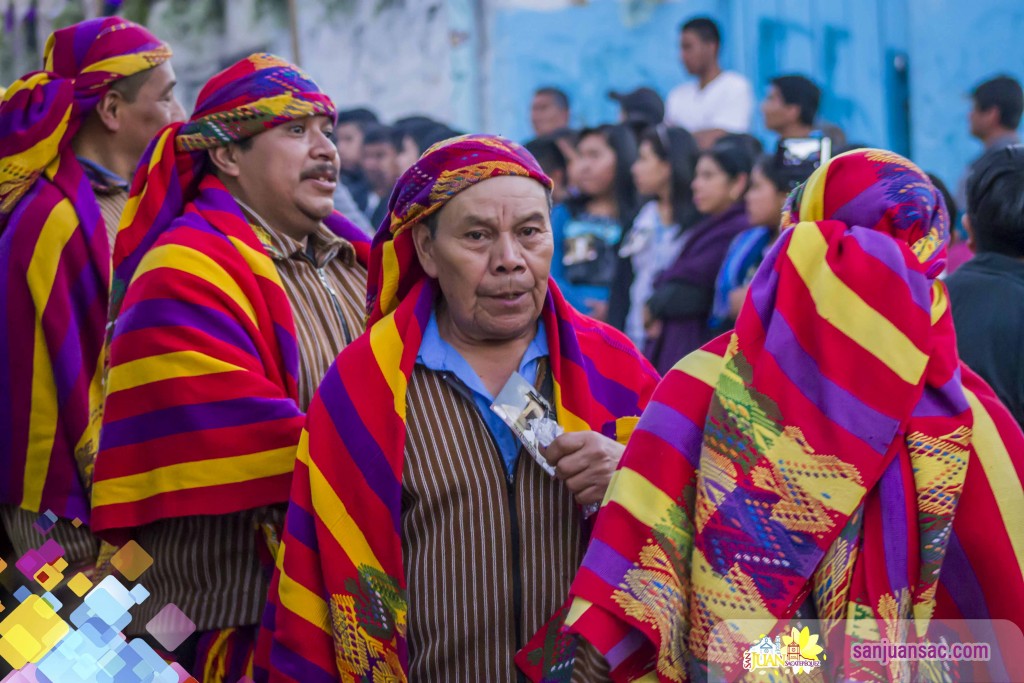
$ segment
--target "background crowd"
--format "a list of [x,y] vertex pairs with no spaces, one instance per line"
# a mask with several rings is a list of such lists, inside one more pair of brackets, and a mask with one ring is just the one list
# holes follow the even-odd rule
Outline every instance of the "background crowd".
[[[822,88],[803,74],[779,74],[770,79],[764,99],[755,103],[753,85],[742,75],[720,65],[721,27],[708,17],[687,19],[679,28],[679,56],[688,79],[662,99],[652,87],[607,94],[621,108],[618,120],[580,129],[571,128],[572,104],[564,89],[546,86],[536,89],[528,115],[535,137],[524,143],[555,183],[552,219],[557,246],[552,272],[573,306],[624,331],[663,374],[685,355],[733,324],[755,270],[776,238],[786,198],[826,156],[867,146],[871,141],[848,140],[840,127],[819,118]],[[414,115],[385,124],[367,107],[340,112],[337,133],[342,170],[336,206],[372,234],[381,221],[388,196],[399,176],[432,144],[457,133],[445,123]],[[973,87],[968,127],[987,152],[1016,145],[1024,100],[1018,80],[999,74]],[[975,159],[951,191],[935,173],[929,176],[943,194],[954,225],[946,276],[953,273],[979,249],[1017,255],[1017,248],[968,235],[966,183]],[[962,352],[997,389],[1019,420],[1024,419],[1021,376],[1005,380],[1016,365],[991,356],[992,344],[977,343],[974,323],[959,325]],[[766,146],[751,134],[758,118],[775,140]],[[958,280],[952,280],[954,303],[960,300]],[[986,319],[993,314],[964,303]]]

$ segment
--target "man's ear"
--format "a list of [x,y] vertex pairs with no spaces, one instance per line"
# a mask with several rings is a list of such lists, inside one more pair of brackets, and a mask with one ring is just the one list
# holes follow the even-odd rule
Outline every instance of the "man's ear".
[[102,96],[94,111],[105,128],[112,133],[117,133],[121,127],[121,122],[120,117],[123,113],[125,102],[121,93],[111,88]]
[[226,176],[236,178],[240,175],[240,163],[241,149],[237,144],[230,144],[212,148],[208,152],[210,159],[217,171]]
[[967,213],[964,213],[962,217],[962,223],[968,237],[967,244],[972,253],[976,253],[976,241],[975,234],[972,223]]
[[412,237],[420,263],[425,273],[432,278],[437,278],[438,270],[436,263],[433,257],[434,240],[430,233],[430,229],[425,223],[421,222],[412,227]]

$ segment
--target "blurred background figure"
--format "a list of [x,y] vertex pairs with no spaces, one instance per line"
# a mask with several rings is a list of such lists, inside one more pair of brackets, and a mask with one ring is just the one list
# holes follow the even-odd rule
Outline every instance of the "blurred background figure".
[[947,282],[959,353],[963,361],[989,383],[1019,423],[1024,426],[1024,252],[1024,146],[1012,145],[988,151],[974,165],[974,170],[967,182],[967,207],[963,222],[969,236],[969,242],[976,255],[948,277]]
[[773,78],[770,82],[767,94],[761,104],[761,110],[766,128],[775,133],[781,138],[801,138],[810,136],[814,130],[814,125],[821,97],[821,91],[811,80],[801,75],[786,75]]
[[666,373],[678,360],[710,339],[712,334],[708,321],[714,297],[716,277],[730,243],[738,234],[750,227],[743,198],[748,187],[751,168],[759,147],[750,136],[730,135],[723,138],[709,149],[700,154],[692,187],[694,205],[704,217],[691,231],[676,260],[655,279],[645,316],[646,341],[645,353],[660,373]]
[[693,138],[686,130],[659,123],[645,130],[640,139],[637,158],[632,167],[632,176],[639,195],[646,199],[618,253],[629,261],[632,275],[624,331],[639,348],[643,348],[646,337],[644,327],[644,308],[652,293],[655,278],[675,261],[689,236],[689,231],[701,217],[693,203],[691,186],[699,151]]
[[609,91],[609,98],[618,102],[620,106],[620,115],[619,122],[630,126],[638,137],[647,128],[663,122],[665,115],[664,102],[657,92],[648,87],[641,87],[632,91],[626,92]]
[[366,216],[373,212],[369,204],[372,192],[362,167],[362,150],[366,129],[379,124],[377,115],[365,107],[339,111],[335,132],[336,142],[341,168],[339,176],[340,184],[348,190],[359,212]]
[[401,173],[399,157],[402,151],[404,133],[395,127],[379,124],[368,128],[364,133],[362,152],[362,166],[371,191],[371,195],[368,204],[370,222],[376,230],[387,213],[387,206],[391,192]]
[[543,136],[568,127],[570,120],[570,105],[569,98],[563,90],[553,87],[542,87],[535,91],[531,105],[530,115],[532,128],[535,136]]
[[[1020,138],[1017,131],[1024,111],[1024,92],[1019,81],[1009,76],[1001,75],[984,82],[975,87],[971,94],[972,105],[968,118],[970,134],[984,145],[984,152],[1020,143]],[[958,205],[967,206],[966,185],[974,165],[982,157],[980,156],[969,164],[958,182],[956,198]]]
[[395,129],[399,131],[402,137],[402,146],[398,159],[398,167],[401,174],[411,167],[428,148],[439,142],[461,134],[445,124],[422,115],[418,115],[397,120],[394,125]]
[[678,86],[670,92],[667,101],[666,122],[686,129],[692,133],[701,148],[708,148],[726,133],[747,133],[750,128],[753,105],[753,92],[749,79],[734,71],[724,71],[719,64],[721,34],[717,24],[708,17],[698,17],[686,21],[680,28],[680,42],[681,60],[687,72],[697,78]]
[[710,325],[714,333],[724,332],[733,326],[746,295],[749,284],[768,251],[779,235],[783,209],[789,194],[809,177],[818,164],[811,160],[805,160],[801,163],[788,163],[780,148],[775,153],[761,155],[753,167],[750,178],[750,186],[745,195],[745,204],[751,228],[740,233],[731,243],[724,259],[715,284],[715,293]]
[[541,167],[553,182],[552,199],[554,204],[564,203],[570,197],[569,162],[567,153],[573,156],[576,140],[576,133],[568,129],[562,129],[553,133],[533,139],[523,146],[536,158]]
[[636,190],[632,182],[631,167],[636,158],[636,141],[633,132],[622,124],[600,126],[581,131],[569,167],[569,177],[579,193],[553,208],[552,227],[555,244],[551,275],[557,280],[568,302],[582,312],[602,320],[607,319],[610,288],[615,277],[619,259],[617,251],[626,228],[631,224],[637,209]]

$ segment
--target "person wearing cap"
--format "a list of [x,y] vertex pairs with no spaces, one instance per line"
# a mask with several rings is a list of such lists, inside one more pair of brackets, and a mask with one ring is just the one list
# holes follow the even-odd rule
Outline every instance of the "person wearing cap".
[[[321,385],[309,413],[295,471],[282,544],[257,653],[257,681],[448,680],[512,683],[522,674],[578,681],[605,680],[600,664],[562,636],[562,602],[587,540],[583,507],[601,501],[630,429],[658,378],[624,335],[573,310],[548,275],[554,246],[549,216],[551,183],[524,147],[497,136],[469,135],[434,145],[402,176],[390,201],[388,218],[375,237],[370,269],[368,333],[343,351]],[[549,404],[547,414],[566,430],[544,452],[552,477],[489,407],[515,373]]]
[[628,92],[609,91],[609,98],[619,102],[621,108],[620,117],[620,122],[629,126],[636,132],[638,138],[647,128],[663,122],[665,115],[664,104],[660,96],[653,89],[646,87],[641,87]]
[[163,129],[139,166],[114,253],[113,327],[102,429],[93,490],[93,529],[113,544],[133,540],[156,560],[144,579],[151,596],[135,610],[126,631],[135,636],[166,604],[174,604],[195,624],[197,631],[174,655],[202,681],[235,681],[247,672],[264,602],[305,411],[319,382],[339,351],[362,333],[368,244],[360,230],[332,209],[339,164],[333,134],[335,106],[299,68],[270,54],[253,54],[213,77],[201,90],[192,118]]
[[750,128],[754,103],[752,87],[748,79],[736,71],[723,70],[719,62],[721,35],[717,24],[708,17],[696,17],[683,23],[680,28],[680,53],[684,67],[695,79],[677,86],[669,94],[666,101],[666,123],[684,128],[693,134],[702,149],[707,149],[723,136],[730,133],[747,133]]
[[25,75],[7,88],[0,110],[0,304],[7,327],[0,364],[0,463],[5,474],[0,483],[0,513],[16,558],[39,545],[42,536],[32,527],[41,514],[49,511],[58,519],[48,535],[62,545],[71,572],[96,565],[98,541],[91,535],[88,484],[97,435],[92,417],[100,407],[102,354],[105,332],[113,239],[127,198],[127,183],[152,136],[163,126],[185,116],[174,94],[175,80],[169,47],[141,26],[115,16],[84,21],[56,31],[46,41],[43,70]]

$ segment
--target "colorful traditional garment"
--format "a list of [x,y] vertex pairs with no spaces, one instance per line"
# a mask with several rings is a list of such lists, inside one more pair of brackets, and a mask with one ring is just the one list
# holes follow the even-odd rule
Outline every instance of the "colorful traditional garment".
[[[216,176],[205,171],[205,149],[243,139],[285,122],[315,115],[335,116],[333,104],[305,74],[277,57],[257,53],[218,74],[202,88],[192,119],[166,127],[147,151],[136,177],[114,251],[115,280],[111,313],[114,323],[100,453],[97,458],[93,499],[95,531],[123,530],[173,516],[226,514],[286,501],[298,437],[304,417],[296,402],[298,356],[291,308],[275,266],[237,203]],[[362,232],[337,216],[328,222],[366,258],[369,250]]]
[[75,452],[94,453],[95,432],[89,430],[90,412],[100,407],[101,352],[107,315],[111,251],[106,228],[89,181],[70,145],[83,120],[116,80],[153,68],[171,57],[171,50],[142,27],[115,16],[79,23],[51,34],[45,46],[44,70],[27,75],[10,86],[0,107],[0,314],[8,327],[0,342],[0,461],[5,475],[0,482],[0,502],[36,512],[51,510],[63,519],[89,521],[89,500],[83,480],[89,463],[76,461]]
[[[389,217],[375,237],[371,259],[368,297],[370,313],[368,332],[342,352],[314,399],[300,448],[282,544],[257,652],[258,674],[275,681],[349,680],[406,680],[408,673],[407,604],[401,531],[404,462],[407,446],[407,391],[423,335],[438,293],[435,281],[426,277],[415,253],[411,227],[440,210],[451,197],[478,182],[505,175],[529,177],[551,187],[534,160],[519,145],[493,136],[465,136],[436,144],[402,177],[391,199]],[[574,311],[565,300],[551,281],[542,315],[549,349],[555,412],[566,430],[594,430],[625,441],[657,378],[654,372],[623,335]],[[568,680],[572,668],[573,642],[559,636],[560,612],[551,628],[541,630],[519,658],[523,665],[554,680]]]
[[[808,179],[780,238],[754,278],[735,330],[683,359],[664,379],[638,425],[599,514],[592,541],[571,593],[575,599],[567,622],[606,655],[616,680],[700,681],[715,666],[730,680],[743,674],[743,655],[767,630],[749,633],[740,622],[711,633],[725,619],[766,619],[783,627],[794,616],[816,615],[828,638],[899,641],[888,629],[899,619],[914,619],[921,636],[932,618],[1006,618],[1020,625],[1024,614],[1024,493],[1024,436],[989,388],[958,360],[946,290],[934,277],[942,270],[949,219],[940,196],[920,169],[898,155],[878,150],[861,150],[838,156]],[[898,672],[879,663],[855,662],[834,649],[828,651],[826,680],[884,680]],[[1017,672],[994,671],[994,680],[1022,680]],[[928,681],[937,673],[918,671]]]

